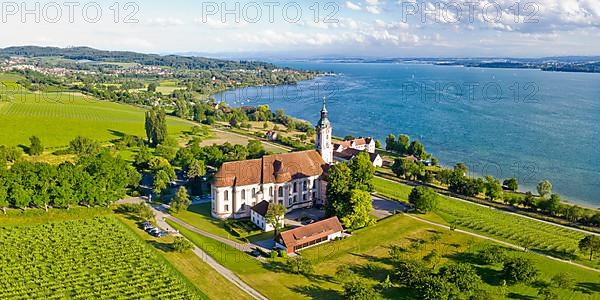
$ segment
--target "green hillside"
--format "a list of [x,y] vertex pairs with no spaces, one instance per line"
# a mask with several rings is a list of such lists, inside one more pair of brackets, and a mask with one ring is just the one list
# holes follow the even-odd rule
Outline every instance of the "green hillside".
[[[79,135],[89,137],[99,141],[108,141],[125,134],[145,136],[144,123],[144,109],[105,101],[99,101],[81,94],[54,92],[33,93],[22,88],[16,83],[20,77],[8,74],[0,74],[0,127],[0,144],[7,145],[29,144],[29,136],[35,135],[41,138],[46,147],[58,147],[67,145],[70,140]],[[181,119],[171,118],[168,122],[170,134],[175,135],[192,126]]]

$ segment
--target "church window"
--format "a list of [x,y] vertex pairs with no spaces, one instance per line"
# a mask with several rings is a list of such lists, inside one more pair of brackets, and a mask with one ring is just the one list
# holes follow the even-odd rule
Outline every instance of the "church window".
[[283,197],[283,187],[279,187],[278,191],[278,195],[279,197]]
[[256,190],[254,187],[252,190],[252,197],[256,197]]
[[229,193],[226,189],[224,192],[224,201],[229,201]]
[[242,190],[241,193],[241,199],[244,200],[246,199],[246,190]]

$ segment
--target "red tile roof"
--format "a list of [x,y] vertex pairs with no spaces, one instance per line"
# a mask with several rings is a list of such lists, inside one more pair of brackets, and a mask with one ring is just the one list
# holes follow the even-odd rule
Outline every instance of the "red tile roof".
[[244,186],[254,184],[275,183],[288,182],[293,179],[322,175],[326,167],[326,164],[319,153],[314,150],[304,151],[265,156],[261,159],[256,159],[224,163],[215,175],[215,179],[213,185],[217,187]]
[[308,225],[290,230],[286,231],[280,233],[278,240],[282,241],[284,246],[289,250],[293,249],[299,245],[311,242],[330,235],[334,233],[343,231],[343,228],[338,218],[336,216]]

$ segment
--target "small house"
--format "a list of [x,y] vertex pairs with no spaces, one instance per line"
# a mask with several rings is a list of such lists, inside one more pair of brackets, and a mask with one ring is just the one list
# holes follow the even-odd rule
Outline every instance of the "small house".
[[323,243],[342,237],[343,232],[343,228],[338,218],[336,216],[320,221],[301,227],[279,233],[276,239],[276,247],[284,250],[289,254],[294,253],[302,249],[319,244]]

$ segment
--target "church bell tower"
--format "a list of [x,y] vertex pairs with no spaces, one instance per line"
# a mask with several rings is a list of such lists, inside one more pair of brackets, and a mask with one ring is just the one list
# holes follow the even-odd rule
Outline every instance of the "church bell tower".
[[333,163],[333,149],[331,141],[332,137],[332,130],[331,125],[328,119],[326,107],[326,99],[324,96],[323,100],[323,104],[321,112],[321,117],[316,127],[316,149],[321,155],[324,161],[329,164]]

